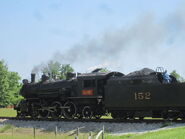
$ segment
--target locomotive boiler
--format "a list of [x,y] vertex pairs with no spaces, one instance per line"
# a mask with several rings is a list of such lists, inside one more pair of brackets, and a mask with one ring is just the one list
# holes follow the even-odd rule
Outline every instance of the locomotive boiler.
[[55,81],[51,82],[47,76],[43,76],[41,82],[35,83],[34,78],[35,74],[32,74],[32,80],[30,84],[28,81],[24,81],[24,85],[20,91],[20,93],[24,98],[15,108],[17,111],[17,117],[23,117],[30,116],[33,118],[58,118],[63,117],[68,119],[75,118],[91,118],[93,117],[98,119],[99,118],[107,113],[106,109],[104,105],[105,89],[105,85],[107,81],[110,77],[123,76],[123,74],[118,72],[101,73],[97,72],[82,74],[73,77],[66,80]]

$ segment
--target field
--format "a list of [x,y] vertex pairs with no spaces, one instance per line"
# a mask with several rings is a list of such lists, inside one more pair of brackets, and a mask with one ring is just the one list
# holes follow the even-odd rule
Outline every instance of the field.
[[[107,132],[104,136],[104,139],[184,139],[185,135],[185,127],[179,127],[181,128],[176,128],[163,130],[154,132],[150,132],[141,134],[132,134],[117,136],[119,135],[108,135]],[[17,128],[13,127],[10,125],[6,125],[0,128],[0,138],[3,139],[34,139],[33,129],[29,128]],[[73,139],[75,138],[75,134],[73,132],[58,134],[56,135],[52,132],[48,132],[40,130],[37,129],[36,131],[35,138],[38,139],[52,139],[50,138],[57,139]],[[87,133],[80,133],[79,135],[79,139],[87,139],[89,134]],[[96,133],[92,133],[92,138],[96,138],[94,137],[98,134]]]
[[110,139],[126,139],[130,138],[128,139],[184,139],[185,137],[185,127],[179,127],[181,128],[176,128],[163,130],[155,132],[150,132],[142,134],[133,134],[121,136],[118,137],[112,136],[112,138],[111,137],[110,135],[109,138]]
[[[15,117],[16,115],[16,111],[12,108],[0,108],[0,117]],[[107,119],[113,118],[109,115],[107,116],[102,116],[102,118]]]
[[15,117],[16,115],[16,111],[12,108],[0,108],[0,117]]

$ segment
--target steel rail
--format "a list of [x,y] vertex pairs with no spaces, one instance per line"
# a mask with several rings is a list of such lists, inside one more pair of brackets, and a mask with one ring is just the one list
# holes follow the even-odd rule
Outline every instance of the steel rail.
[[16,120],[31,121],[57,121],[72,122],[95,122],[100,123],[104,122],[109,123],[159,123],[170,122],[181,123],[185,123],[185,120],[172,120],[156,119],[145,119],[141,120],[137,119],[128,120],[116,119],[63,119],[65,118],[55,119],[49,118],[45,119],[37,118],[31,118],[27,117],[25,118],[9,117],[0,117],[0,119],[12,120]]

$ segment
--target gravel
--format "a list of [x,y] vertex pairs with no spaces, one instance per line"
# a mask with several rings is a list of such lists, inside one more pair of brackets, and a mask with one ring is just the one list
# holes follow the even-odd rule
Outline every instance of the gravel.
[[163,129],[171,128],[176,127],[185,126],[185,124],[183,123],[165,123],[167,124],[161,123],[148,123],[150,124],[144,123],[107,123],[83,122],[65,122],[61,121],[57,122],[49,121],[23,121],[7,120],[3,120],[1,121],[0,122],[0,126],[7,124],[10,124],[16,127],[28,128],[32,128],[35,127],[41,130],[46,131],[54,131],[56,126],[57,126],[58,130],[58,132],[65,133],[71,131],[75,131],[75,129],[80,128],[80,132],[91,132],[89,131],[95,132],[99,132],[103,127],[104,126],[106,132],[110,133],[111,134],[116,134],[116,135],[132,133],[142,133],[151,131],[155,131]]

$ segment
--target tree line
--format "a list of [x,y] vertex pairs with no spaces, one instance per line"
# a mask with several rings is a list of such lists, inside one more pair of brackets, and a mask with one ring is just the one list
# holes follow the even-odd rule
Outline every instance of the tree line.
[[18,93],[21,86],[21,83],[19,82],[21,78],[20,77],[18,73],[16,72],[12,72],[8,70],[8,67],[3,60],[0,60],[0,106],[5,106],[12,105],[17,103],[17,101],[21,99],[21,96],[19,96],[19,93]]
[[38,68],[37,75],[40,71],[41,74],[44,74],[48,76],[51,76],[51,78],[56,79],[54,78],[61,79],[66,79],[66,77],[67,73],[71,73],[75,71],[74,70],[70,64],[62,64],[56,61],[49,61],[48,63],[44,65],[39,69]]
[[[2,60],[0,60],[0,106],[3,107],[10,105],[14,105],[17,104],[18,101],[22,99],[23,98],[19,95],[19,91],[22,85],[21,80],[20,82],[21,78],[20,75],[16,72],[9,71],[8,67],[4,61]],[[53,77],[51,78],[66,79],[67,72],[74,72],[74,70],[71,66],[70,64],[61,64],[58,62],[52,61],[50,61],[41,68],[40,69],[36,71],[46,75]],[[175,70],[170,73],[170,74],[176,77],[177,80],[181,82],[183,82],[185,81]],[[106,72],[108,71],[105,67],[101,72]]]

